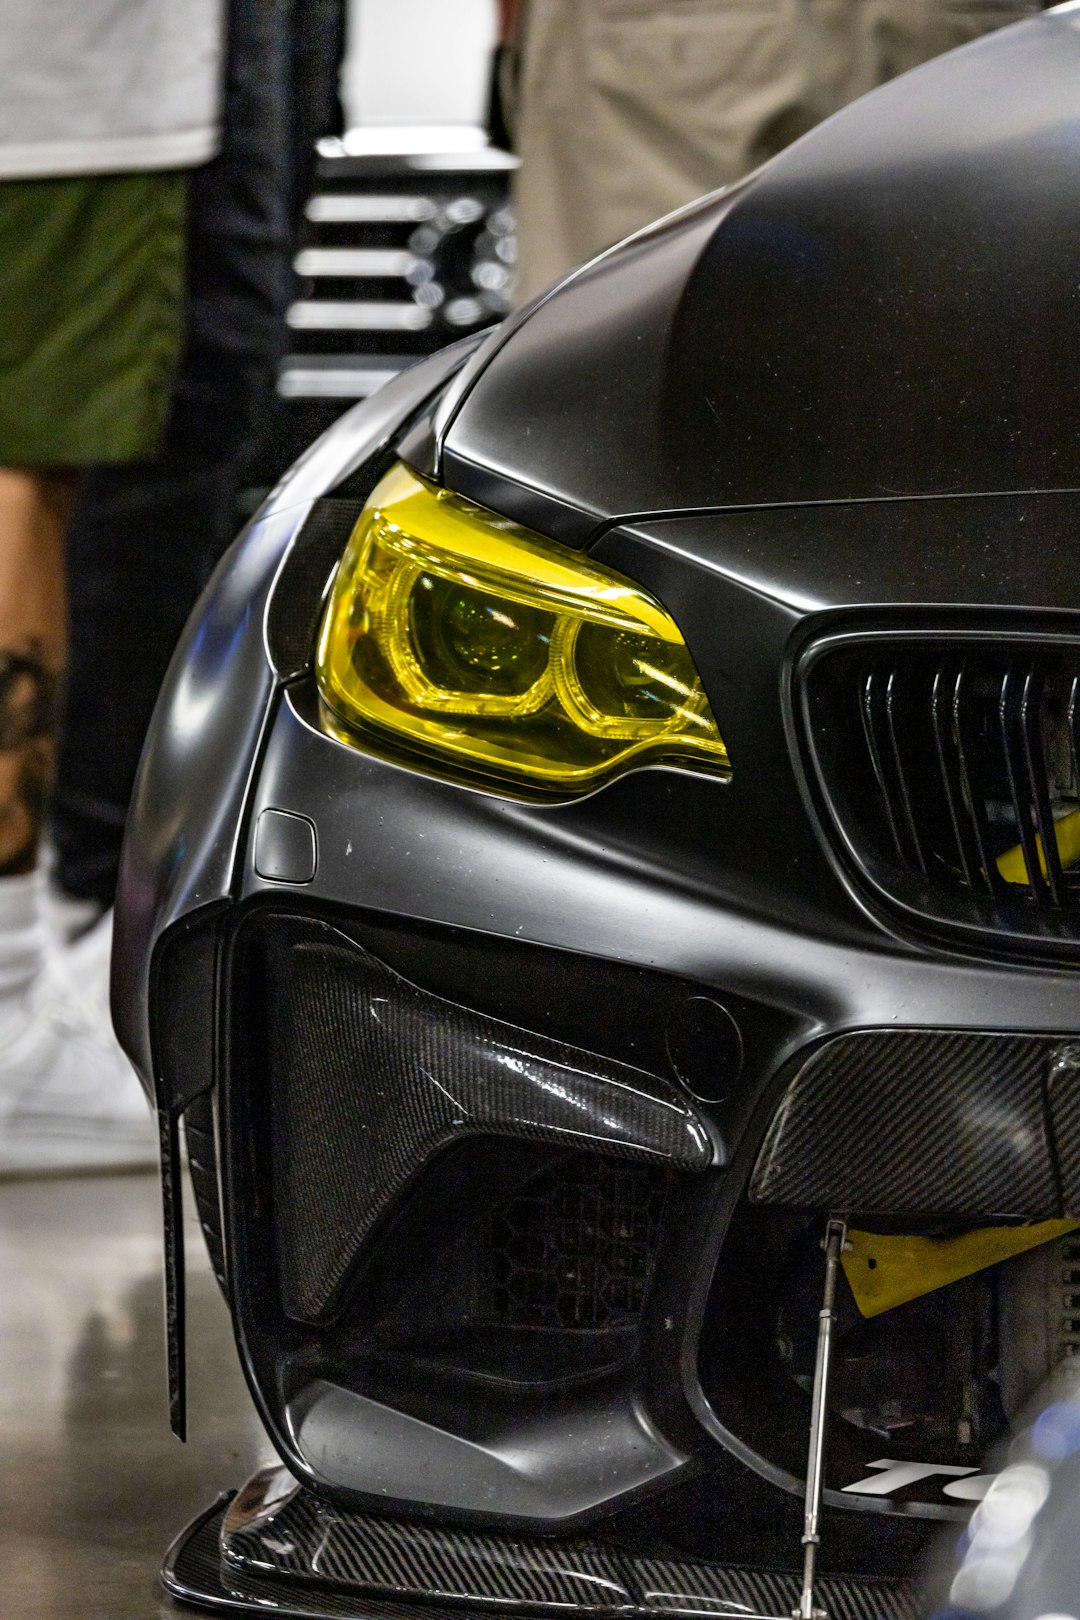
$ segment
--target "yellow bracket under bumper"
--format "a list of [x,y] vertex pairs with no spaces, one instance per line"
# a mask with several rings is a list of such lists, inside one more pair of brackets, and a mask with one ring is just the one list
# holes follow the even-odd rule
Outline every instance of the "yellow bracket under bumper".
[[953,1237],[939,1238],[899,1234],[877,1234],[848,1227],[848,1245],[842,1257],[843,1268],[861,1315],[870,1318],[1080,1228],[1080,1219],[1055,1219],[1027,1225],[979,1229]]

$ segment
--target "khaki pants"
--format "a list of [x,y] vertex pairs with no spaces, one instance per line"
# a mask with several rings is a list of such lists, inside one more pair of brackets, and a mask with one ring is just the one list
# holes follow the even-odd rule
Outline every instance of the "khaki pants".
[[734,182],[841,106],[912,66],[990,30],[1042,9],[1041,0],[524,0],[511,113],[522,164],[515,187],[520,252],[519,302],[531,297],[551,280],[633,231],[703,193]]

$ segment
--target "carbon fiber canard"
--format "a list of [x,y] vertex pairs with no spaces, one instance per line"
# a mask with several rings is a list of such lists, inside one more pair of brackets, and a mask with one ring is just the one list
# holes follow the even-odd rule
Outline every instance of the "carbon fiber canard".
[[667,1081],[466,1010],[416,987],[325,922],[283,918],[267,929],[262,961],[266,990],[259,1014],[269,1031],[272,1158],[280,1231],[283,1293],[287,1310],[301,1320],[316,1320],[327,1311],[369,1231],[403,1188],[441,1148],[462,1137],[488,1135],[590,1148],[596,1154],[700,1172],[713,1160],[712,1142],[692,1104]]

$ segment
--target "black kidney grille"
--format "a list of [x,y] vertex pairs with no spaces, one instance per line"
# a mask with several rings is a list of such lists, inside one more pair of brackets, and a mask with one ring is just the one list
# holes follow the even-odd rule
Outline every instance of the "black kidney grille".
[[804,680],[804,707],[813,757],[831,812],[848,847],[875,882],[910,907],[946,921],[1044,938],[1076,937],[1080,918],[1080,767],[1077,762],[1080,715],[1080,644],[1064,639],[1044,642],[974,637],[860,639],[812,656]]
[[666,1169],[654,1166],[629,1166],[584,1154],[572,1156],[529,1181],[495,1210],[490,1218],[487,1316],[510,1326],[596,1329],[637,1323],[654,1259],[669,1176]]

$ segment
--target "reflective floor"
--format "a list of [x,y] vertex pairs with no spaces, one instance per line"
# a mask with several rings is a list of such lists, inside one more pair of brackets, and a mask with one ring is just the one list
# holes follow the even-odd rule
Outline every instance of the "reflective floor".
[[201,1236],[192,1221],[188,1237],[190,1438],[184,1447],[168,1431],[162,1315],[160,1221],[157,1179],[141,1175],[0,1182],[0,1620],[142,1620],[181,1613],[159,1594],[155,1575],[164,1549],[179,1528],[222,1489],[235,1486],[271,1455],[242,1382],[224,1304],[206,1263]]

